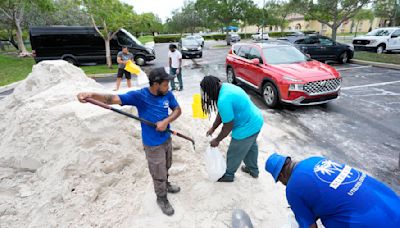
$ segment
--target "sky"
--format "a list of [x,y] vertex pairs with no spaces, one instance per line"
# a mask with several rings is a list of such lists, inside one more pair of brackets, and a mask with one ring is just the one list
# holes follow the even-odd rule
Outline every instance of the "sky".
[[[120,0],[123,2],[133,5],[135,13],[139,13],[152,12],[158,15],[162,20],[163,22],[167,21],[165,20],[172,15],[172,11],[176,9],[180,9],[183,5],[185,0]],[[253,0],[253,1],[261,6],[262,6],[262,4],[263,0]]]

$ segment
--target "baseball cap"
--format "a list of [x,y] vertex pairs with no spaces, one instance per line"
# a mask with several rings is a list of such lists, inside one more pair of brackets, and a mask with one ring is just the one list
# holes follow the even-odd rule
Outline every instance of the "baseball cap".
[[154,82],[154,81],[165,80],[171,80],[176,76],[168,74],[164,67],[159,67],[154,69],[149,73],[148,77],[150,82],[151,81]]
[[281,171],[288,156],[283,156],[276,153],[272,153],[274,154],[270,155],[265,164],[265,170],[271,174],[276,182],[278,181],[278,177]]

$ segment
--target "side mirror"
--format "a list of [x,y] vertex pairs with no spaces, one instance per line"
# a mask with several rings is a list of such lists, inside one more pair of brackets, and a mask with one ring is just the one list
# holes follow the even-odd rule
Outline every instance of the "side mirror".
[[257,65],[261,64],[260,63],[260,60],[257,58],[255,58],[251,60],[252,64]]

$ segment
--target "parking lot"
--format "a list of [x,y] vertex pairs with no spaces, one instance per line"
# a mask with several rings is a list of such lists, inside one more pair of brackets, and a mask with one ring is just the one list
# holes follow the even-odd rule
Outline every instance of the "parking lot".
[[[291,155],[294,159],[301,159],[314,155],[323,155],[333,159],[361,169],[390,185],[396,192],[400,194],[400,176],[399,163],[400,141],[400,71],[361,65],[351,64],[340,65],[332,64],[344,76],[340,98],[325,105],[301,107],[296,107],[283,105],[276,109],[267,109],[257,93],[242,85],[257,105],[263,112],[266,126],[262,141],[266,142],[259,148],[262,153],[274,151]],[[183,74],[185,90],[177,93],[177,97],[184,102],[189,102],[193,93],[199,92],[199,82],[204,75],[214,75],[226,81],[224,62],[228,49],[216,47],[225,43],[212,41],[206,43],[202,59],[184,60]],[[168,44],[155,44],[157,60],[143,68],[146,72],[155,67],[168,65],[167,55],[168,49]],[[98,79],[96,80],[111,90],[114,85],[114,77]],[[0,99],[8,95],[12,90],[0,94]]]

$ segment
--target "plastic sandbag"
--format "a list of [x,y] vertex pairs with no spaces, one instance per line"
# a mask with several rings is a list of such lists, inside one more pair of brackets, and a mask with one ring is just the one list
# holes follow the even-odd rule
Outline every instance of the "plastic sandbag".
[[126,64],[124,69],[129,72],[133,74],[138,75],[141,71],[140,67],[135,64],[130,60],[128,60],[128,62]]
[[217,147],[213,147],[209,146],[208,147],[205,154],[205,159],[206,167],[209,179],[212,181],[216,181],[223,176],[226,170],[226,161],[225,159]]
[[149,83],[149,81],[147,75],[142,71],[140,71],[139,75],[138,73],[137,81],[138,85],[144,85]]

